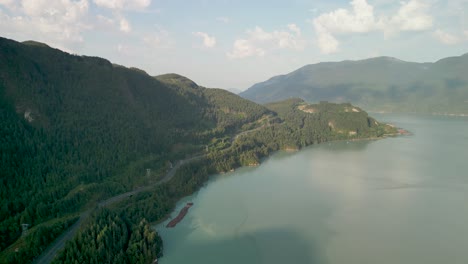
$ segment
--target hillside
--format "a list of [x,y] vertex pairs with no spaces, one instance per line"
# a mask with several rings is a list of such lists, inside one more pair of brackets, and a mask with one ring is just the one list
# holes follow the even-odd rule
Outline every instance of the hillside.
[[419,63],[407,62],[388,57],[381,57],[357,61],[327,62],[305,66],[288,74],[274,77],[264,82],[256,84],[239,95],[243,97],[261,103],[271,102],[294,97],[298,97],[310,102],[328,101],[339,102],[350,102],[366,109],[374,111],[439,113],[468,114],[468,77],[465,72],[468,67],[468,53],[462,56],[443,59],[433,63]]
[[21,43],[1,38],[0,43],[0,136],[1,193],[0,224],[0,250],[4,249],[21,235],[21,224],[28,224],[32,227],[75,213],[103,198],[144,184],[151,180],[144,176],[149,168],[157,179],[166,169],[168,162],[202,151],[213,137],[234,133],[244,125],[271,113],[268,109],[223,90],[201,88],[186,78],[187,85],[171,85],[150,76],[142,70],[115,65],[101,58],[72,55],[36,42]]
[[[383,136],[382,126],[359,109],[360,113],[345,111],[355,106],[324,104],[319,107],[319,114],[309,113],[313,107],[301,101],[288,101],[277,103],[280,107],[259,105],[224,90],[205,88],[180,75],[170,74],[153,77],[141,70],[113,64],[102,58],[72,55],[33,41],[21,43],[0,37],[0,199],[0,263],[28,263],[38,256],[62,233],[83,215],[89,215],[76,235],[57,258],[57,263],[83,262],[96,263],[130,263],[151,262],[162,253],[162,242],[149,223],[159,221],[169,214],[179,199],[194,192],[207,181],[210,174],[226,171],[241,166],[258,164],[261,158],[274,151],[287,148],[300,148],[308,145],[336,139],[376,137]],[[142,192],[110,208],[96,208],[99,201],[133,190],[139,190],[144,186],[155,186],[153,190]],[[171,168],[173,163],[197,155],[198,160],[180,167],[173,179],[155,187]],[[23,223],[30,229],[22,232]]]
[[203,106],[203,115],[206,119],[211,120],[216,122],[217,128],[223,131],[234,131],[240,128],[244,125],[256,121],[266,115],[276,115],[263,106],[242,98],[241,97],[223,89],[210,88],[210,89],[198,86],[196,83],[182,76],[175,74],[167,74],[154,77],[155,78],[178,92],[180,94],[193,100],[198,101],[198,105]]

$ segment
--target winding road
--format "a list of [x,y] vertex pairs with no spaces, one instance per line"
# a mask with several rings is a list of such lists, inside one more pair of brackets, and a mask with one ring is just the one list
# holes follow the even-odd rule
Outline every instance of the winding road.
[[[33,261],[33,263],[38,264],[48,264],[52,262],[58,251],[62,249],[67,241],[71,239],[77,232],[82,223],[86,220],[94,209],[88,209],[80,214],[80,218],[65,232],[56,239],[38,258]],[[174,167],[166,173],[164,177],[155,183],[144,187],[140,187],[134,190],[111,197],[105,200],[98,203],[97,208],[106,207],[121,201],[129,197],[137,194],[144,191],[147,191],[157,186],[167,182],[171,180],[175,175],[175,174],[180,167],[193,161],[201,158],[205,156],[204,154],[178,161]]]
[[[82,223],[86,220],[94,209],[88,209],[80,214],[80,218],[66,231],[55,240],[38,258],[32,262],[36,264],[48,264],[52,262],[59,250],[60,250],[64,247],[66,242],[70,240],[77,232]],[[138,193],[149,190],[157,186],[165,183],[171,180],[175,175],[175,174],[180,167],[193,161],[201,158],[205,156],[205,154],[201,154],[193,157],[178,161],[174,167],[166,173],[164,177],[155,183],[144,187],[140,187],[134,190],[111,197],[98,203],[96,208],[100,208],[112,205]],[[231,142],[235,141],[241,136],[264,128],[266,125],[249,130],[241,132],[231,138]]]

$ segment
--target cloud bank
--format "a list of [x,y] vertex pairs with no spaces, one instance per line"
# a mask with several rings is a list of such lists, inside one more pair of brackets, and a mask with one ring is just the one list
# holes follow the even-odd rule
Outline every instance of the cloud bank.
[[246,30],[247,37],[235,40],[232,51],[228,52],[227,56],[232,59],[240,59],[255,56],[260,57],[271,51],[278,49],[282,49],[303,50],[305,46],[305,41],[302,37],[302,34],[300,28],[294,24],[287,25],[288,30],[277,30],[270,32],[265,31],[261,27],[257,26],[253,29]]
[[374,7],[365,0],[354,0],[350,2],[351,9],[338,9],[328,13],[324,13],[315,18],[312,22],[317,38],[317,44],[321,52],[325,54],[336,53],[339,49],[339,41],[337,36],[355,33],[359,34],[377,31],[383,32],[387,38],[402,31],[423,31],[431,29],[433,24],[433,19],[428,13],[428,5],[418,0],[414,0],[400,3],[400,7],[395,14],[376,16],[374,11]]
[[27,39],[33,39],[49,43],[67,51],[69,47],[83,42],[82,32],[92,27],[87,21],[89,5],[87,0],[74,1],[68,0],[23,0],[19,1],[1,0],[0,4],[4,6],[8,12],[4,12],[0,8],[0,31],[7,35]]

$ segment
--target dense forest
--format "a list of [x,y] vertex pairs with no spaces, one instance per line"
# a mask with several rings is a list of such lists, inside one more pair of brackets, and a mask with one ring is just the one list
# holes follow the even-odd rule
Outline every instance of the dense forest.
[[[261,158],[274,151],[286,148],[298,148],[329,140],[349,138],[377,137],[392,132],[388,126],[378,123],[361,110],[348,112],[354,106],[324,103],[310,106],[299,100],[291,100],[265,106],[259,105],[220,89],[207,89],[182,76],[171,74],[153,77],[138,69],[122,67],[100,58],[72,55],[36,42],[20,43],[0,37],[0,198],[0,263],[28,263],[41,254],[51,242],[78,219],[80,212],[92,209],[92,214],[81,226],[79,232],[56,258],[55,263],[150,263],[162,254],[162,242],[149,223],[160,221],[170,213],[178,199],[200,188],[211,174],[225,171],[241,166],[258,164]],[[109,197],[156,182],[163,177],[173,162],[195,155],[204,157],[179,168],[172,180],[134,196],[108,208],[96,208],[97,203]],[[29,228],[23,232],[22,223]]]
[[[216,171],[227,171],[239,166],[251,166],[258,165],[261,159],[272,152],[283,149],[295,150],[311,145],[333,140],[350,140],[364,138],[382,137],[396,133],[395,127],[385,124],[381,124],[360,109],[349,104],[336,104],[324,102],[310,106],[301,99],[290,99],[284,101],[268,104],[267,107],[278,115],[268,119],[261,129],[254,129],[249,133],[238,137],[229,148],[211,152],[209,156]],[[314,109],[313,113],[307,109]]]

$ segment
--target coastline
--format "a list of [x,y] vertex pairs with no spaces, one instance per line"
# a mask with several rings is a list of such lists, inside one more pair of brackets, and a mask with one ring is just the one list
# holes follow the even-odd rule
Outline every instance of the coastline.
[[[274,154],[257,169],[240,169],[239,173],[223,176],[212,182],[198,194],[194,195],[194,201],[200,208],[190,212],[190,219],[185,219],[176,232],[166,231],[161,233],[166,245],[165,256],[159,263],[184,263],[183,258],[195,256],[201,261],[207,260],[221,248],[218,243],[228,240],[233,251],[226,251],[233,255],[244,252],[248,257],[242,259],[247,263],[256,263],[257,257],[270,252],[281,252],[281,247],[270,242],[287,241],[287,236],[277,237],[271,241],[255,231],[277,232],[277,226],[305,235],[299,242],[320,243],[319,252],[340,252],[328,259],[328,254],[316,261],[327,260],[346,263],[350,256],[355,256],[354,250],[349,250],[349,242],[365,233],[372,245],[376,240],[388,242],[390,248],[395,245],[404,252],[412,251],[413,239],[423,231],[437,240],[438,234],[427,233],[430,227],[421,225],[425,220],[424,216],[431,215],[448,224],[451,231],[457,231],[455,243],[465,239],[463,225],[456,225],[459,221],[444,217],[447,208],[460,213],[459,218],[463,218],[463,212],[451,206],[452,202],[463,209],[464,195],[459,184],[465,180],[454,165],[463,162],[463,154],[454,159],[448,156],[441,167],[436,163],[429,169],[419,170],[409,176],[405,173],[415,167],[410,161],[418,161],[422,169],[429,165],[428,160],[434,161],[455,149],[464,154],[466,149],[461,147],[453,148],[454,143],[468,144],[468,139],[461,128],[450,144],[432,139],[444,131],[451,132],[461,125],[465,128],[467,124],[461,119],[441,118],[437,124],[430,116],[419,119],[395,119],[394,123],[411,131],[415,136],[391,138],[380,141],[363,141],[349,144],[345,142],[311,146],[298,153],[283,152]],[[406,227],[422,228],[415,233],[406,234],[406,247],[400,248],[401,241],[396,235],[391,241],[387,240],[389,232],[373,225],[376,219],[384,221],[389,207],[404,220],[410,214],[412,219],[419,221],[401,222]],[[440,168],[453,169],[449,174],[459,181],[447,185],[439,176]],[[327,243],[336,238],[335,234],[326,232],[331,222],[337,230],[347,234],[339,237],[340,243]],[[252,250],[244,239],[253,237],[261,241],[260,250]],[[443,190],[426,185],[418,185],[420,179],[439,180],[436,186],[444,186]],[[394,201],[399,201],[402,197],[412,199],[418,196],[417,203],[411,203],[412,209]],[[443,146],[447,147],[427,155],[426,149],[417,146]],[[444,202],[434,209],[425,207],[425,201],[440,201]],[[363,246],[358,253],[365,258],[369,252]],[[187,236],[196,242],[195,247],[184,242]],[[392,158],[402,162],[398,167],[388,161]],[[284,215],[277,211],[282,208],[287,208],[288,214]],[[432,244],[437,258],[438,243]],[[420,251],[424,253],[424,239],[422,237]],[[463,253],[463,242],[455,249]],[[369,234],[364,232],[370,226],[375,227]],[[221,251],[217,260],[228,255]],[[300,220],[290,217],[303,214]],[[445,237],[451,242],[452,232]],[[385,251],[388,256],[393,255],[391,250]],[[376,254],[374,260],[378,261],[380,255]],[[330,218],[330,211],[337,212]],[[401,175],[411,177],[402,180]],[[323,235],[317,242],[317,234]],[[422,264],[426,258],[421,254]],[[349,208],[364,210],[358,212]],[[454,199],[444,200],[447,196]],[[342,185],[345,181],[351,185]],[[449,253],[456,252],[451,248]],[[288,197],[288,202],[282,203]],[[277,219],[277,214],[283,218]],[[408,261],[405,257],[402,262]]]
[[[326,143],[341,142],[375,141],[377,140],[395,137],[413,135],[409,131],[396,127],[397,132],[392,134],[386,134],[379,137],[366,137],[350,139],[332,140],[323,142],[316,144],[311,144],[305,147],[299,148],[283,148],[272,152],[265,156],[260,159],[259,163],[255,166],[241,166],[234,168],[230,172],[236,171],[241,168],[247,168],[258,167],[274,155],[280,152],[283,152],[293,154],[297,152],[301,151],[309,147]],[[165,235],[170,234],[176,226],[173,226],[167,229],[167,225],[172,221],[168,219],[173,215],[179,216],[186,207],[189,202],[196,202],[194,195],[196,195],[201,188],[199,188],[189,195],[185,196],[178,200],[174,206],[174,208],[168,215],[156,222],[152,223],[152,228],[158,232],[158,230],[164,230]],[[209,179],[203,184],[209,184],[215,177],[220,175],[229,176],[229,172],[217,172],[217,173],[209,175]],[[162,255],[158,259],[164,258],[164,239],[162,236],[161,238],[163,242],[162,246],[163,248]],[[177,223],[177,224],[184,219],[182,217]],[[184,217],[189,213],[190,212],[185,212]]]
[[421,115],[440,116],[461,117],[468,117],[468,113],[449,113],[429,112],[402,112],[382,111],[367,111],[368,113],[373,114],[381,114],[385,115],[390,114],[410,114]]
[[[241,166],[233,168],[229,171],[225,172],[218,172],[214,174],[209,175],[209,179],[203,184],[208,184],[212,177],[219,175],[225,175],[230,172],[234,172],[241,168],[254,168],[259,166],[267,160],[276,153],[281,152],[293,153],[301,151],[305,148],[326,143],[339,142],[343,142],[372,141],[389,138],[391,137],[408,136],[412,135],[412,133],[406,130],[397,127],[398,131],[399,132],[391,134],[385,134],[380,137],[368,137],[344,139],[326,141],[315,144],[311,144],[307,146],[303,147],[295,148],[288,147],[277,150],[272,152],[265,156],[261,158],[259,162],[254,165],[250,164],[245,166]],[[181,204],[188,204],[193,198],[192,196],[197,193],[201,189],[197,189],[192,193],[179,199],[174,206],[173,210],[164,217],[152,223],[153,228],[157,231],[159,228],[163,228],[170,223],[164,224],[171,216],[179,210],[179,214],[188,206],[186,205],[182,206]],[[177,222],[176,225],[186,216],[188,209],[184,214],[182,219]],[[176,226],[175,225],[170,227],[172,228]]]
[[445,113],[431,113],[432,115],[439,116],[444,116],[459,117],[468,117],[468,114],[461,114]]

